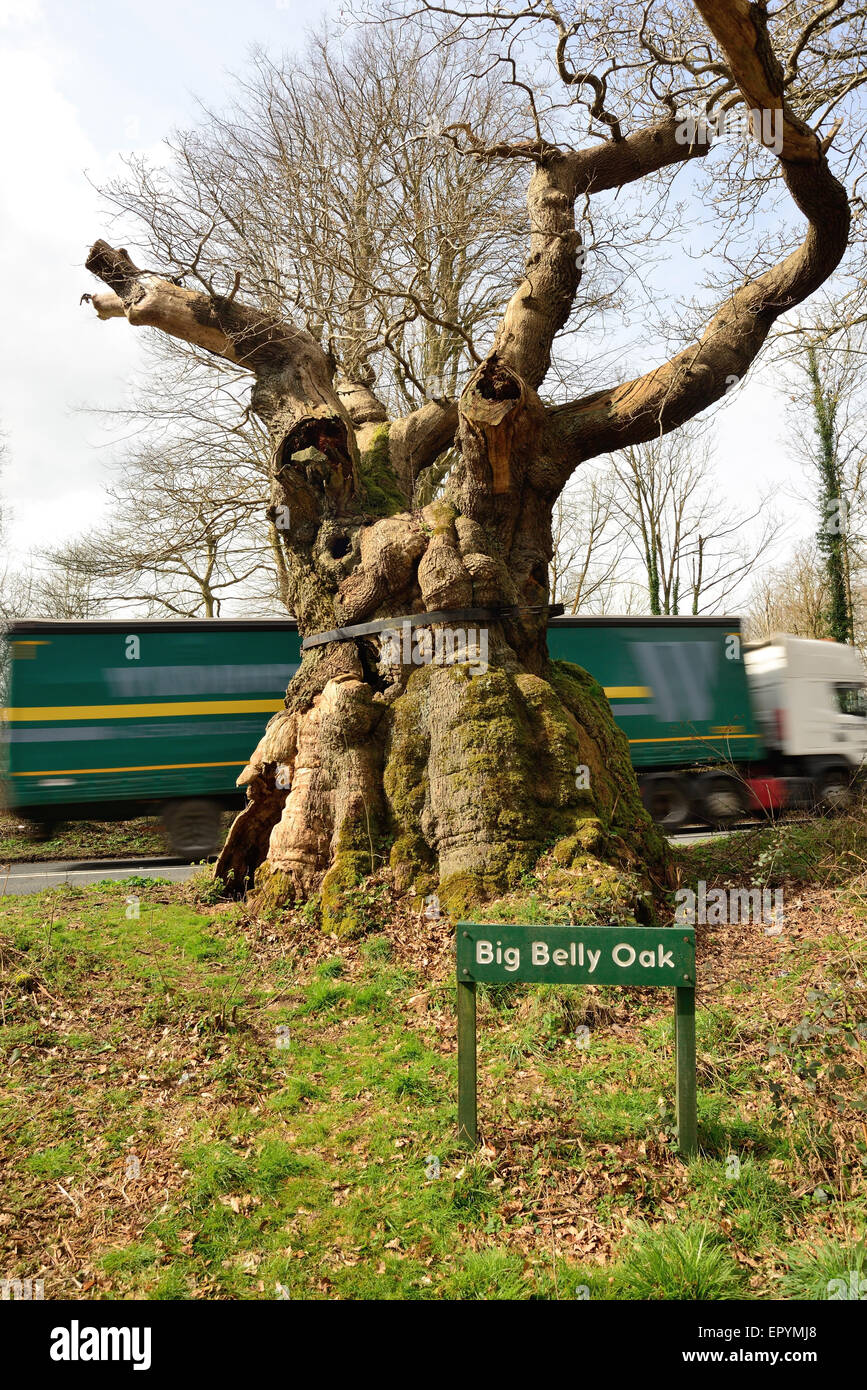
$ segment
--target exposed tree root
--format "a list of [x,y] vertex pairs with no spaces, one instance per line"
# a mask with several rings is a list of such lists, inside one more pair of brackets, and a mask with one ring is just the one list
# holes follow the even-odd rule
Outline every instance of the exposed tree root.
[[[613,899],[645,917],[669,883],[666,846],[644,810],[632,772],[626,740],[614,722],[601,688],[583,670],[563,663],[549,664],[546,678],[498,667],[474,673],[470,664],[442,666],[431,663],[408,671],[402,693],[388,703],[365,682],[344,675],[328,681],[307,712],[278,716],[256,754],[273,758],[248,778],[249,807],[236,821],[216,871],[231,891],[254,879],[258,903],[273,906],[319,895],[325,928],[341,932],[355,929],[357,887],[368,875],[387,869],[397,890],[438,896],[443,911],[455,916],[514,888],[549,851],[564,870],[581,866],[604,877]],[[278,766],[292,779],[288,796],[273,785]]]

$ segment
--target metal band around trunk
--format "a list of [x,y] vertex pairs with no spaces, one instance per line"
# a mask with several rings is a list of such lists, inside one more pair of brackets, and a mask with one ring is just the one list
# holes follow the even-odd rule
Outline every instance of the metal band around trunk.
[[[314,634],[304,638],[301,645],[303,651],[328,643],[352,640],[359,637],[375,635],[390,630],[401,629],[406,623],[412,628],[434,625],[438,623],[458,621],[469,622],[495,621],[520,611],[533,611],[529,607],[520,610],[516,607],[496,608],[479,608],[444,610],[411,614],[352,625]],[[563,605],[548,605],[548,616],[555,616],[563,612]]]

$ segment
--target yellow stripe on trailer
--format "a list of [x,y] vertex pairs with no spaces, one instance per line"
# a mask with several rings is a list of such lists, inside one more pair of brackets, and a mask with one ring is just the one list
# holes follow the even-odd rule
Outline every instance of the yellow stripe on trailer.
[[47,770],[20,772],[12,773],[16,777],[47,777],[115,773],[221,767],[243,767],[247,764],[242,761],[229,761],[227,762],[210,762],[155,765],[145,765],[122,767]]
[[716,741],[721,738],[728,740],[741,739],[757,739],[757,734],[746,734],[718,735],[707,735],[687,734],[677,737],[631,739],[627,740],[631,744],[666,743],[684,743],[696,741]]
[[[182,715],[247,713],[274,713],[284,708],[283,700],[269,700],[217,701],[193,701],[164,703],[47,707],[25,707],[9,708],[1,712],[9,722],[51,722],[81,720],[163,717]],[[653,693],[650,688],[641,686],[605,687],[604,694],[610,699],[651,698]]]
[[4,711],[5,717],[9,722],[54,722],[78,720],[115,719],[131,719],[185,715],[248,713],[275,713],[284,707],[282,699],[266,700],[212,701],[86,706],[44,707],[25,707],[9,708]]
[[608,699],[648,698],[652,697],[653,693],[652,689],[642,686],[619,686],[617,687],[604,687],[604,693]]
[[10,643],[13,659],[19,660],[24,659],[28,660],[35,659],[36,655],[35,647],[52,645],[47,641],[11,639]]

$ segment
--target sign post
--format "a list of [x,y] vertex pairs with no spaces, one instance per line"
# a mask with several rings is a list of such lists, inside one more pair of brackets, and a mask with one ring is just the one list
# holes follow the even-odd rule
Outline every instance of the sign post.
[[474,982],[466,983],[459,979],[457,989],[458,1097],[458,1121],[459,1139],[475,1147],[478,1143],[477,1116],[477,1043],[476,1020],[476,987]]
[[673,987],[675,994],[676,1117],[679,1149],[688,1156],[697,1150],[695,1031],[695,931],[690,927],[663,928],[627,927],[537,926],[533,925],[457,923],[458,1111],[459,1139],[474,1146],[478,1143],[477,1113],[476,982],[510,983],[515,982]]
[[697,1099],[695,1033],[695,987],[675,987],[676,1119],[679,1147],[684,1154],[691,1155],[697,1151]]

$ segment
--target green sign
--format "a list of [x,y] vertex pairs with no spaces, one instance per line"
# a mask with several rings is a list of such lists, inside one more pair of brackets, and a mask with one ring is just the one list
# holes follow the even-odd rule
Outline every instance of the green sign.
[[679,1147],[687,1156],[697,1149],[695,1037],[695,944],[693,928],[538,926],[533,925],[457,923],[458,1095],[458,1135],[475,1146],[478,1142],[477,1091],[476,982],[502,983],[506,982],[667,986],[675,990],[676,1109]]
[[502,983],[516,980],[533,983],[695,986],[695,945],[693,928],[672,929],[558,926],[483,925],[460,923],[457,930],[458,980]]

